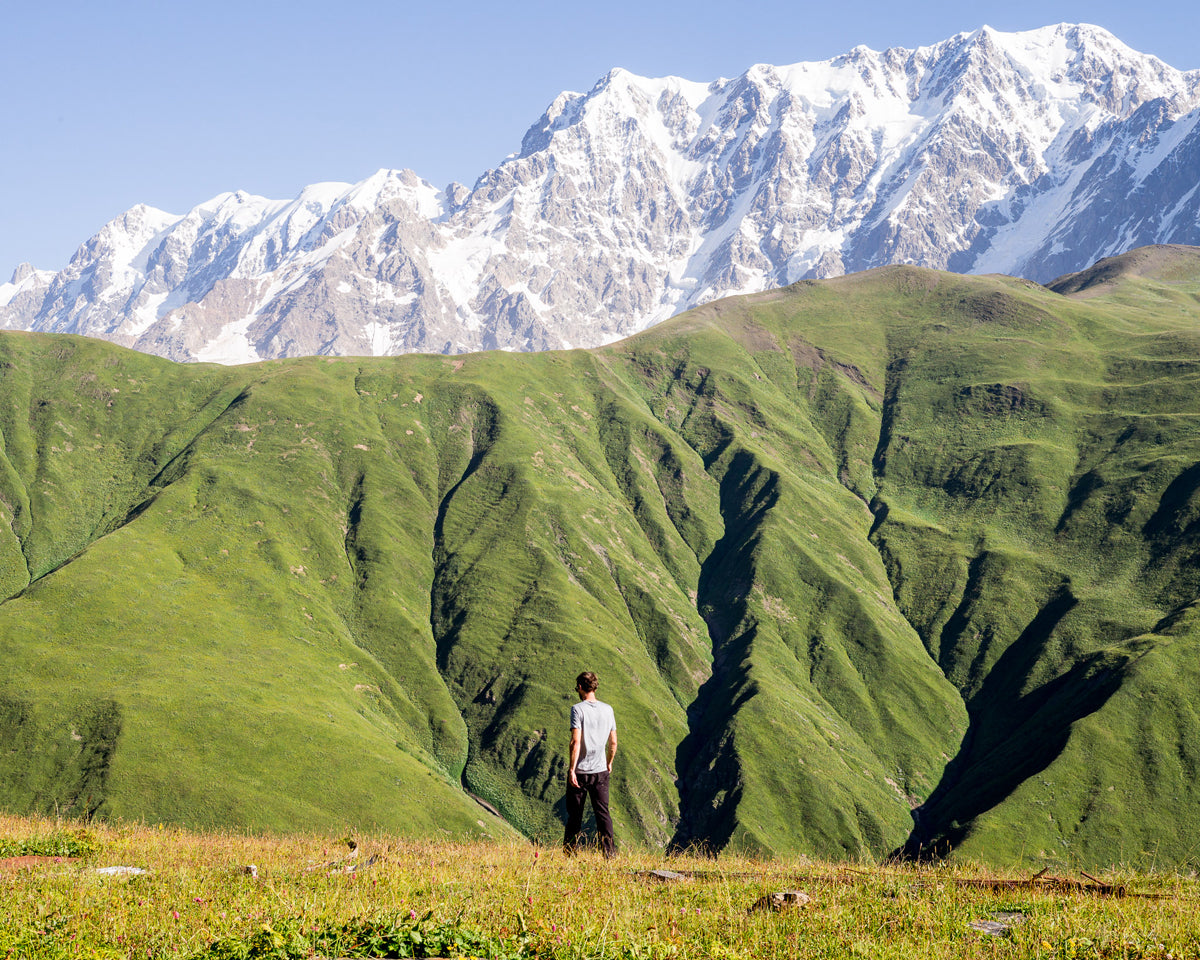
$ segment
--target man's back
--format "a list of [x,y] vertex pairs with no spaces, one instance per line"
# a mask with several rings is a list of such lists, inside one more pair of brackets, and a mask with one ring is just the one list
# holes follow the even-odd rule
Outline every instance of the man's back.
[[580,756],[575,769],[577,773],[599,773],[607,770],[606,746],[611,732],[616,729],[614,710],[609,704],[595,699],[586,699],[571,706],[571,730],[580,730]]

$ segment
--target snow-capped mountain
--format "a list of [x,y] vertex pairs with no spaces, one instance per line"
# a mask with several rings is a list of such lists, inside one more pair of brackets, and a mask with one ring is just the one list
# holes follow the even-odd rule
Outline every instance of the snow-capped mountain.
[[178,359],[229,362],[314,354],[362,355],[590,346],[620,338],[706,300],[900,261],[969,272],[1003,272],[1045,280],[1140,244],[1200,242],[1200,71],[1181,72],[1089,25],[1058,25],[1018,34],[984,29],[916,50],[859,48],[827,62],[753,67],[737,79],[697,83],[676,78],[646,79],[615,69],[586,94],[563,93],[525,135],[520,150],[468,188],[454,183],[441,191],[408,171],[382,171],[358,184],[317,184],[289,203],[236,193],[221,195],[180,217],[139,205],[105,227],[56,275],[21,267],[0,290],[0,327],[82,333]]

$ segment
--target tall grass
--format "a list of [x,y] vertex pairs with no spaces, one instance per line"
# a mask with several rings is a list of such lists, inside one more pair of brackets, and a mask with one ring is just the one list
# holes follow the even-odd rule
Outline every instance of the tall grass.
[[[381,835],[360,837],[353,861],[344,838],[305,834],[254,837],[225,832],[195,833],[148,824],[90,827],[85,834],[60,821],[0,817],[0,840],[33,848],[71,836],[82,839],[83,858],[50,858],[25,869],[0,873],[0,958],[73,957],[313,956],[316,946],[359,950],[372,930],[423,930],[481,955],[500,957],[598,958],[993,957],[1200,957],[1200,884],[1193,875],[1113,873],[1102,878],[1125,886],[1131,895],[1117,898],[1071,891],[1021,889],[998,891],[959,884],[984,875],[978,866],[906,867],[733,857],[663,856],[643,850],[624,851],[611,862],[589,854],[569,860],[558,849],[519,843],[414,842]],[[808,905],[776,911],[750,909],[761,896],[795,888],[812,897]],[[998,936],[974,930],[969,923],[1007,914],[1010,929]],[[688,874],[686,879],[663,882],[640,874],[658,868]],[[123,877],[97,873],[104,866],[140,867],[149,873]]]

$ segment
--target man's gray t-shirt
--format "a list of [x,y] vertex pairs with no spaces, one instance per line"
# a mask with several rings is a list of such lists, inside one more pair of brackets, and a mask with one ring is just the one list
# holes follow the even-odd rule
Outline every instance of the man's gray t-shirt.
[[576,767],[576,774],[589,774],[607,771],[606,747],[610,732],[616,730],[615,717],[612,706],[598,700],[584,700],[572,705],[571,709],[570,724],[572,730],[579,729],[581,733],[580,755]]

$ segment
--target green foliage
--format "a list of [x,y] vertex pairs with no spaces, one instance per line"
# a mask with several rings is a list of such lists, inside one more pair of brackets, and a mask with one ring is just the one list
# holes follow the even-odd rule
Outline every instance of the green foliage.
[[18,839],[14,838],[0,837],[0,858],[31,856],[56,857],[88,857],[99,851],[99,844],[93,833],[83,829],[77,829],[72,831],[56,831],[49,834]]
[[510,942],[469,929],[457,921],[430,923],[431,912],[419,920],[405,920],[398,917],[307,924],[303,921],[282,921],[263,928],[251,936],[218,940],[195,956],[196,960],[288,960],[316,955],[346,958],[487,958],[491,960],[512,960],[536,955],[526,952],[524,943]]
[[44,923],[36,927],[17,930],[0,929],[0,954],[8,960],[78,960],[117,960],[128,955],[120,949],[101,945],[81,945],[63,934],[67,921],[61,919]]
[[0,335],[0,721],[0,804],[10,810],[273,830],[386,828],[406,836],[558,838],[572,677],[593,668],[622,730],[613,794],[619,837],[627,844],[845,856],[964,854],[1023,864],[1194,863],[1200,819],[1200,711],[1194,667],[1200,594],[1200,262],[1194,250],[1154,248],[1048,289],[1022,281],[897,267],[712,304],[598,351],[382,359],[312,358],[234,368],[184,367],[80,338]]

